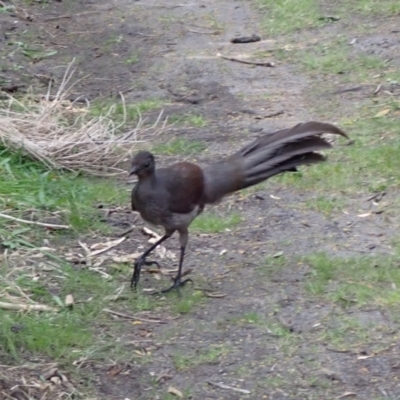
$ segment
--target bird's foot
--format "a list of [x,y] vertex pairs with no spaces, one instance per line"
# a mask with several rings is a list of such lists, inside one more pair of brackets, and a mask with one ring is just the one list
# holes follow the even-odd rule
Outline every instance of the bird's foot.
[[142,266],[147,266],[156,265],[160,270],[160,266],[158,262],[154,261],[149,261],[144,257],[140,257],[135,261],[134,266],[134,271],[131,280],[131,288],[136,288],[140,278],[140,275]]
[[190,282],[193,284],[193,280],[189,278],[182,281],[180,277],[178,279],[178,277],[174,279],[174,282],[172,286],[168,288],[152,294],[157,295],[158,295],[167,293],[173,290],[177,290],[178,295],[182,295],[181,294],[179,289],[187,283]]

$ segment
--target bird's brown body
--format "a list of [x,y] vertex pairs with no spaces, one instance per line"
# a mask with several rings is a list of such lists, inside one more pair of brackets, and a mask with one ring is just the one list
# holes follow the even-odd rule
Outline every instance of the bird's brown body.
[[178,163],[166,168],[156,169],[153,154],[144,151],[140,152],[133,158],[130,173],[137,175],[139,180],[132,192],[132,209],[139,212],[143,219],[151,224],[163,226],[166,234],[135,262],[135,269],[131,283],[136,286],[139,280],[141,266],[155,263],[145,260],[149,253],[158,245],[178,230],[180,236],[181,254],[178,273],[173,286],[165,291],[177,288],[181,285],[181,273],[185,249],[188,241],[188,228],[191,223],[203,210],[206,204],[216,203],[228,194],[256,184],[282,172],[295,170],[300,165],[323,162],[326,158],[317,151],[332,147],[327,141],[319,136],[324,133],[337,134],[346,137],[348,136],[334,125],[312,121],[262,136],[228,158],[202,168],[195,164],[184,162]]

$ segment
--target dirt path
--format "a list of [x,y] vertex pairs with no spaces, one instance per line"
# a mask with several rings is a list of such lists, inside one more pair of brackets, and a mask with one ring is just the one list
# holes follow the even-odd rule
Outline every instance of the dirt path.
[[[85,368],[98,399],[107,400],[176,398],[166,390],[171,386],[181,391],[184,398],[201,399],[330,399],[356,395],[360,399],[396,398],[400,396],[395,369],[398,345],[384,345],[394,340],[393,320],[378,309],[344,308],[310,294],[309,286],[313,268],[299,261],[298,256],[323,251],[336,255],[358,256],[371,251],[390,252],[390,237],[379,214],[367,221],[356,219],[357,205],[348,213],[328,217],[303,205],[315,199],[316,193],[297,191],[277,182],[230,198],[216,210],[221,215],[230,215],[234,209],[243,217],[241,223],[229,231],[216,234],[192,234],[186,267],[192,269],[196,286],[212,287],[225,296],[220,298],[193,297],[187,314],[167,314],[162,300],[159,309],[168,324],[142,323],[116,319],[112,336],[123,350],[118,373],[111,373],[108,366],[93,363]],[[232,44],[230,38],[261,33],[258,9],[249,2],[228,0],[192,2],[169,0],[148,2],[119,0],[111,2],[54,3],[37,13],[40,22],[46,21],[37,32],[37,41],[57,50],[58,55],[27,66],[22,75],[17,69],[7,75],[17,82],[29,82],[41,75],[52,75],[58,80],[63,72],[60,65],[77,56],[78,76],[90,75],[76,89],[75,97],[81,95],[91,99],[124,91],[127,103],[155,99],[171,118],[184,120],[194,116],[203,124],[179,124],[160,138],[148,137],[151,145],[177,138],[204,143],[207,151],[191,157],[202,163],[227,155],[239,146],[264,132],[318,117],[308,111],[307,100],[310,82],[291,66],[272,58],[278,42],[264,37],[260,43]],[[275,68],[247,65],[223,59],[218,54],[239,59],[272,61],[277,63]],[[368,349],[356,345],[363,331],[372,325],[381,327],[372,332]],[[147,244],[139,230],[131,234],[127,247]],[[142,289],[158,285],[150,274],[142,280]],[[108,221],[115,226],[126,216],[112,215]],[[177,242],[172,238],[167,246],[176,252]],[[9,63],[18,64],[22,56],[17,53]],[[159,158],[162,163],[173,162],[174,156]],[[379,338],[380,349],[374,347],[373,338]],[[129,301],[120,309],[129,313]]]

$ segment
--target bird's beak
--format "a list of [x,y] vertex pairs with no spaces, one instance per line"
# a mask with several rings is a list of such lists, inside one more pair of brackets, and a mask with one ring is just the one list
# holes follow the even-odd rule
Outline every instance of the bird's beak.
[[138,167],[137,166],[133,166],[129,172],[129,176],[131,176],[135,174],[137,174],[138,170]]

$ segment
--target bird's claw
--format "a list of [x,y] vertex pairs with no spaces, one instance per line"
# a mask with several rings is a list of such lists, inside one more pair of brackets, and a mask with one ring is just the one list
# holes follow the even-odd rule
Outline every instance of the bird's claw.
[[142,266],[147,266],[156,265],[160,270],[160,266],[158,262],[154,261],[147,261],[145,257],[140,257],[135,261],[134,266],[134,271],[131,280],[131,288],[135,288],[136,289],[140,278],[140,274]]
[[166,289],[164,289],[158,292],[153,293],[153,295],[158,295],[167,293],[173,290],[177,290],[178,295],[181,296],[180,290],[179,289],[187,283],[190,282],[193,284],[194,283],[192,279],[189,278],[182,281],[181,280],[180,276],[179,278],[174,279],[174,282],[172,286]]

